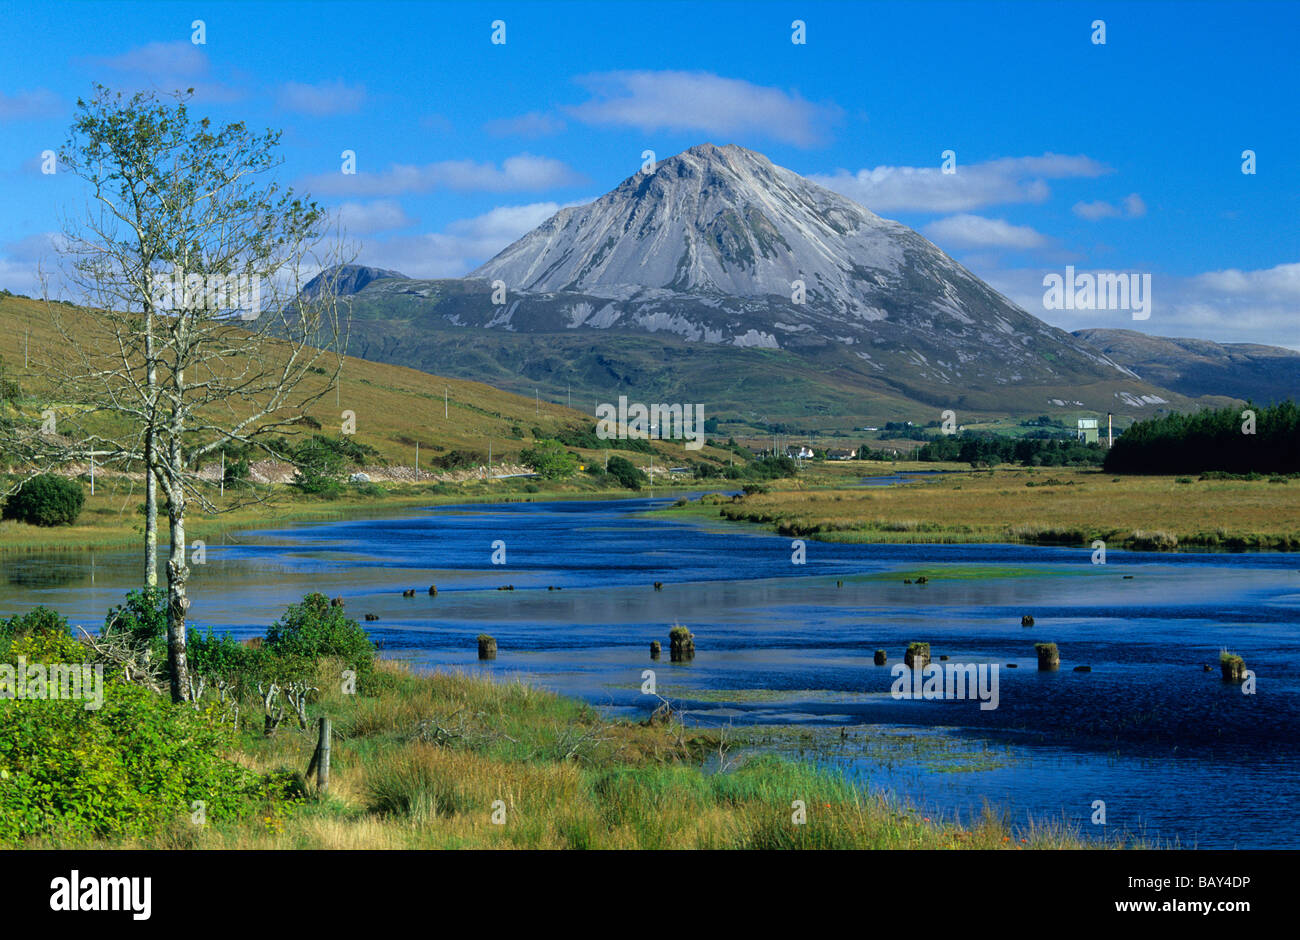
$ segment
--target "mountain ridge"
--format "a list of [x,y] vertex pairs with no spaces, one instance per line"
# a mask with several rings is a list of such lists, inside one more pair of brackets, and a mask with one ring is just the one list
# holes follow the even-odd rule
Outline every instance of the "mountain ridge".
[[[874,414],[872,401],[892,415],[909,404],[1037,414],[1047,406],[1144,415],[1188,401],[1146,381],[1095,347],[1021,309],[917,233],[742,147],[704,144],[658,162],[653,171],[633,174],[593,202],[561,210],[459,280],[373,277],[348,296],[354,317],[365,321],[362,353],[409,365],[556,392],[575,386],[611,401],[628,382],[649,384],[635,393],[655,401],[656,388],[721,396],[715,407],[792,415]],[[762,388],[746,381],[756,370],[768,379]],[[683,371],[670,375],[659,366],[667,360]]]
[[1072,331],[1073,335],[1089,343],[1149,381],[1190,397],[1222,396],[1268,404],[1287,398],[1300,397],[1300,352],[1282,347],[1245,343],[1219,343],[1207,340],[1156,336],[1135,331],[1097,328]]

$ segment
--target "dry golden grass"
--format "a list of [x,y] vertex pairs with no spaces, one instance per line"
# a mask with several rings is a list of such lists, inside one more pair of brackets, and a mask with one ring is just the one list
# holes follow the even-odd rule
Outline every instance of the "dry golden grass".
[[[1110,545],[1140,548],[1209,547],[1245,547],[1300,548],[1300,480],[1281,482],[1154,477],[1117,477],[1100,471],[1054,468],[1012,469],[945,475],[901,486],[871,489],[847,488],[793,491],[778,482],[771,493],[751,495],[736,501],[722,500],[702,510],[731,520],[761,523],[785,534],[841,541],[900,542],[1014,542],[1084,544],[1101,537]],[[699,514],[688,507],[678,511]]]
[[[533,428],[548,436],[564,428],[594,426],[595,416],[556,404],[507,393],[480,383],[444,378],[410,369],[346,357],[338,396],[331,391],[306,412],[328,436],[340,436],[342,410],[356,413],[355,442],[376,448],[380,459],[398,467],[411,467],[418,441],[422,468],[428,473],[432,459],[453,450],[491,453],[494,466],[517,461],[520,451],[534,444]],[[388,485],[383,496],[352,496],[330,501],[301,496],[285,486],[260,487],[256,495],[268,499],[218,514],[204,515],[193,502],[188,527],[191,537],[211,539],[225,531],[279,522],[331,520],[359,512],[464,499],[539,498],[545,494],[594,493],[598,487],[583,473],[570,482],[542,484],[541,494],[526,494],[523,480],[497,480],[451,485],[452,494],[430,494],[431,483]],[[139,480],[101,471],[95,490],[76,526],[42,528],[0,521],[0,550],[112,548],[133,546],[141,537],[143,488]],[[24,395],[23,414],[30,418],[51,406],[57,413],[75,406],[58,400],[58,390],[44,380],[42,363],[57,358],[60,340],[44,302],[0,296],[0,356],[5,357],[7,378],[18,382]],[[710,455],[725,462],[727,456],[710,448],[688,453],[677,441],[656,441],[657,467]],[[251,497],[230,492],[222,499],[213,484],[207,497],[224,510]],[[311,375],[303,387],[316,391],[326,386],[327,377]],[[650,462],[647,454],[622,453],[640,467]],[[604,458],[599,453],[577,448],[588,464]],[[24,370],[24,336],[29,336],[31,367]],[[72,308],[59,307],[60,315],[73,322],[80,314]],[[450,401],[444,418],[444,389]]]

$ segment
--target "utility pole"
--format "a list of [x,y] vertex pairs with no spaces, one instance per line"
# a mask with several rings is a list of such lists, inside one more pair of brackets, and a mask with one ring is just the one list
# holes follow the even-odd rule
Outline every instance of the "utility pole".
[[539,415],[539,392],[535,387],[535,416]]
[[419,476],[419,442],[417,441],[415,445],[415,464],[416,478],[418,482]]
[[1108,449],[1113,447],[1113,414],[1108,411]]
[[444,393],[444,418],[447,419],[449,415],[449,388],[445,386]]
[[29,328],[25,328],[24,337],[24,370],[28,370],[28,352]]
[[571,384],[565,386],[566,387],[568,406],[571,410],[572,405],[571,394]]
[[93,497],[95,491],[94,456],[92,452],[90,456],[89,472],[90,478],[90,493]]
[[224,498],[224,487],[225,465],[225,456],[224,449],[221,453],[221,462],[220,481],[219,485],[220,491],[220,495]]

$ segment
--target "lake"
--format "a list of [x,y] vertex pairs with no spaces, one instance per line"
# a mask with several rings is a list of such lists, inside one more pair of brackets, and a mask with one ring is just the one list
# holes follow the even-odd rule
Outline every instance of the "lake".
[[[660,701],[641,692],[643,669],[654,668],[658,690],[698,724],[771,726],[773,749],[811,757],[934,814],[969,820],[987,800],[1014,823],[1063,817],[1094,839],[1136,834],[1160,843],[1203,847],[1300,848],[1300,558],[1289,554],[1108,553],[1106,565],[1092,565],[1090,548],[1001,545],[851,545],[807,541],[804,564],[794,564],[791,539],[731,526],[640,517],[675,497],[447,506],[377,518],[259,530],[210,544],[191,578],[193,625],[254,636],[308,590],[343,596],[352,616],[380,615],[369,628],[388,654],[425,668],[452,667],[523,679],[588,701],[614,716],[644,718]],[[139,580],[136,552],[0,555],[0,613],[20,612],[42,602],[89,628]],[[891,670],[910,641],[925,641],[955,663],[998,664],[999,707],[984,710],[973,700],[895,700]],[[1224,646],[1243,656],[1256,677],[1256,695],[1220,681],[1217,659]],[[676,622],[693,631],[698,655],[688,664],[669,663],[667,631]],[[1037,671],[1036,641],[1059,644],[1060,671]],[[483,631],[498,638],[498,660],[480,665],[474,638]],[[827,745],[810,750],[791,729],[822,730]],[[664,645],[663,659],[652,664],[647,648],[654,638]],[[1092,823],[1096,801],[1105,803],[1106,825]],[[872,664],[877,648],[888,651],[889,667]],[[916,757],[900,759],[890,741]],[[926,584],[902,583],[920,571]]]

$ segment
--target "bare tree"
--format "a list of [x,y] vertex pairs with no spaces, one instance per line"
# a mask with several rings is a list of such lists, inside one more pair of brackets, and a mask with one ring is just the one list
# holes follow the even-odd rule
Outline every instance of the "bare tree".
[[209,119],[191,120],[184,92],[171,101],[144,92],[127,99],[99,85],[91,101],[78,101],[78,114],[61,155],[62,165],[87,183],[85,215],[65,223],[61,251],[68,262],[66,276],[82,297],[81,309],[48,302],[60,343],[45,376],[68,405],[55,433],[27,433],[16,450],[34,467],[89,460],[144,474],[145,487],[145,582],[156,585],[158,491],[165,496],[170,549],[167,562],[168,662],[172,698],[181,702],[191,694],[185,648],[188,606],[186,523],[191,501],[205,512],[217,512],[212,485],[198,474],[204,463],[230,444],[253,445],[279,457],[271,438],[292,431],[307,408],[336,386],[346,340],[332,277],[324,278],[307,294],[307,278],[342,262],[340,247],[328,237],[326,214],[317,204],[274,182],[279,132],[253,133],[241,122],[214,129]]

